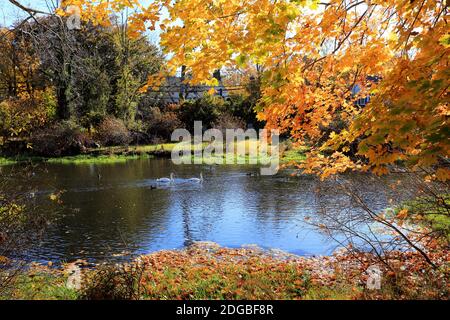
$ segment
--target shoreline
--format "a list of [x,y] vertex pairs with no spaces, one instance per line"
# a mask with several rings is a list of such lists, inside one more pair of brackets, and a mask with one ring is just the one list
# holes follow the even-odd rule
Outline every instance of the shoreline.
[[[28,298],[28,287],[42,286],[44,294],[52,294],[57,291],[62,295],[55,297],[65,299],[80,298],[79,294],[87,290],[86,283],[94,283],[101,280],[97,278],[100,273],[104,279],[109,277],[104,272],[120,275],[131,274],[136,275],[135,271],[140,269],[148,271],[155,287],[150,289],[147,285],[148,292],[142,298],[147,299],[210,299],[206,296],[196,296],[198,288],[204,280],[218,290],[228,282],[232,282],[238,287],[248,280],[253,288],[257,281],[256,287],[264,287],[264,292],[257,293],[253,299],[261,299],[269,298],[280,299],[299,299],[305,283],[310,281],[306,273],[314,272],[314,277],[321,281],[335,279],[331,265],[336,262],[334,256],[301,256],[278,249],[272,248],[268,249],[253,245],[244,245],[238,248],[223,247],[214,242],[206,241],[198,241],[185,248],[158,251],[134,257],[128,261],[120,263],[112,261],[93,264],[81,259],[66,263],[42,263],[32,262],[27,265],[19,285],[15,294],[19,296],[23,294]],[[159,298],[160,285],[169,290],[169,285],[163,284],[167,281],[171,282],[173,276],[177,277],[186,272],[189,276],[182,276],[173,283],[180,286],[177,290],[184,290],[191,286],[196,287],[192,291],[192,296],[178,295],[165,297],[162,292]],[[236,292],[217,297],[211,296],[212,299],[252,299],[249,295],[253,292],[241,292],[239,288],[233,288]],[[271,292],[278,289],[270,281],[275,281],[290,287],[286,292]],[[78,287],[70,285],[76,272],[81,275],[83,284]],[[215,272],[224,273],[223,277],[224,283],[217,284]],[[342,295],[343,288],[331,290],[329,294]],[[99,293],[91,293],[90,299],[109,299],[109,297],[94,297]],[[246,279],[246,274],[256,279]]]
[[187,252],[193,248],[203,250],[207,253],[215,252],[218,249],[222,249],[238,251],[242,251],[248,253],[252,256],[258,256],[272,259],[282,261],[329,258],[336,254],[341,254],[344,248],[338,248],[329,254],[308,254],[302,255],[277,248],[267,247],[263,247],[256,244],[244,244],[240,246],[224,246],[212,241],[193,241],[190,245],[173,248],[162,249],[141,254],[133,253],[130,251],[125,251],[117,253],[111,253],[105,254],[105,257],[113,257],[109,259],[93,260],[88,258],[74,257],[72,259],[54,260],[48,260],[44,259],[36,260],[29,259],[27,263],[24,259],[15,261],[9,258],[0,256],[0,264],[6,265],[15,263],[24,264],[28,267],[49,267],[53,269],[58,269],[68,264],[77,264],[84,268],[91,269],[104,265],[125,264],[133,263],[141,257],[151,256],[163,252],[180,253]]
[[[83,261],[68,263],[59,268],[36,264],[20,278],[7,298],[18,299],[86,299],[90,300],[115,299],[182,300],[236,299],[240,300],[293,299],[420,299],[428,298],[441,299],[449,299],[446,287],[446,268],[437,274],[425,264],[417,260],[418,256],[413,253],[395,253],[398,269],[387,269],[370,253],[352,253],[340,248],[330,256],[319,256],[311,257],[299,256],[275,249],[266,250],[256,246],[233,248],[222,247],[215,242],[197,242],[188,247],[177,250],[163,250],[140,256],[127,263],[104,263],[91,268],[84,265]],[[381,270],[381,289],[373,290],[367,287],[369,276],[368,270],[375,266]],[[427,281],[440,284],[436,291],[430,292],[420,291]],[[447,251],[441,258],[444,267],[449,259],[450,255]],[[418,282],[418,277],[425,272],[430,276]]]
[[[24,154],[15,156],[2,156],[0,153],[0,166],[34,162],[39,163],[79,164],[111,164],[125,162],[129,160],[159,158],[170,158],[172,150],[176,144],[172,143],[166,143],[162,144],[145,145],[129,146],[121,146],[94,148],[88,149],[83,153],[73,155],[50,157],[36,156]],[[301,162],[305,160],[304,149],[292,149],[285,152],[280,159],[281,163],[288,164],[294,162]],[[246,164],[250,160],[249,155],[244,156]],[[194,155],[194,150],[192,150],[192,158]],[[226,152],[222,155],[225,159]],[[259,158],[256,160],[259,162]]]

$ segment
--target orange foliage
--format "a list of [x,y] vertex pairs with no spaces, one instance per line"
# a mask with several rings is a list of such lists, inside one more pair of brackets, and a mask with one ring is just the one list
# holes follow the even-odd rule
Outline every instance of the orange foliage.
[[[145,21],[153,30],[163,7],[169,13],[162,23],[161,45],[170,56],[168,71],[173,72],[182,64],[193,75],[192,82],[212,81],[211,72],[220,67],[247,67],[256,63],[264,67],[263,96],[259,103],[260,119],[267,121],[267,128],[277,128],[289,133],[296,140],[312,146],[306,166],[308,170],[320,173],[325,176],[347,169],[370,169],[379,174],[385,173],[389,165],[401,160],[412,169],[433,166],[449,156],[449,125],[448,114],[449,62],[448,58],[450,38],[446,19],[447,1],[424,0],[418,1],[390,0],[377,1],[335,0],[324,1],[208,0],[155,1],[147,8],[141,7],[137,0],[94,1],[72,0],[64,3],[73,3],[83,8],[83,17],[102,22],[106,12],[121,10],[127,6],[138,10],[130,21],[130,31],[139,33],[145,30]],[[354,100],[369,96],[373,99],[365,108],[355,105]],[[447,179],[448,173],[438,171],[439,178]],[[351,92],[356,83],[361,89],[360,93]],[[367,80],[375,75],[380,81]]]

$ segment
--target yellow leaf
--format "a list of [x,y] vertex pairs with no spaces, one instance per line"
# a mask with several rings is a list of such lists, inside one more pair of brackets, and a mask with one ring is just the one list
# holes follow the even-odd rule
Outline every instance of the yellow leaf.
[[401,219],[405,219],[406,218],[408,213],[408,209],[402,209],[402,211],[401,209],[397,215],[397,218]]

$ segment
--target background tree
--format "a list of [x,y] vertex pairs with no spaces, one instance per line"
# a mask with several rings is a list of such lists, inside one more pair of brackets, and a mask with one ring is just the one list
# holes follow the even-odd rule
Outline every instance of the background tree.
[[141,36],[134,38],[129,38],[127,24],[122,24],[115,29],[113,37],[115,46],[115,66],[117,73],[115,78],[114,89],[113,93],[115,97],[114,106],[112,112],[115,116],[121,119],[127,123],[133,122],[138,112],[139,102],[143,96],[143,92],[140,90],[146,83],[148,78],[152,75],[158,73],[163,63],[163,59],[156,46],[152,45],[145,36]]
[[[448,141],[448,52],[449,40],[446,16],[448,8],[447,1],[403,1],[399,0],[377,1],[331,0],[327,2],[313,1],[275,1],[259,0],[249,3],[245,1],[183,0],[174,2],[162,1],[152,3],[148,8],[135,3],[117,0],[101,7],[110,11],[134,6],[138,11],[130,21],[130,28],[136,31],[144,31],[146,22],[153,28],[160,17],[161,7],[166,7],[170,16],[162,22],[161,45],[170,56],[169,71],[174,72],[179,65],[186,65],[186,71],[194,76],[189,82],[212,82],[211,72],[222,66],[260,64],[266,69],[262,81],[262,97],[259,101],[260,119],[267,121],[267,128],[278,128],[288,132],[296,141],[307,142],[311,148],[305,168],[325,176],[350,169],[372,170],[378,173],[386,172],[388,165],[403,161],[412,169],[429,168],[441,162],[448,163],[449,146]],[[105,14],[95,14],[101,9],[92,1],[75,1],[81,6],[84,17],[96,16],[99,24],[105,19]],[[355,108],[354,100],[373,94],[372,102],[365,108]],[[448,179],[450,170],[441,167],[435,170],[438,179]],[[335,122],[337,117],[345,124],[336,131],[322,130]],[[383,79],[378,85],[371,85],[366,81],[372,75]],[[357,142],[357,158],[350,154],[351,144]],[[351,93],[354,84],[359,84],[362,89],[357,96]]]
[[[129,9],[135,10],[129,19],[128,28],[129,35],[136,36],[145,31],[147,26],[152,30],[161,21],[161,45],[170,58],[167,70],[173,74],[181,64],[191,76],[189,83],[214,84],[212,72],[224,66],[262,65],[265,71],[262,78],[262,96],[258,103],[260,119],[266,121],[266,126],[287,132],[300,143],[307,143],[310,149],[305,168],[310,172],[320,173],[323,177],[349,169],[372,170],[377,173],[384,173],[390,165],[403,161],[410,169],[435,168],[432,176],[442,180],[449,179],[450,171],[447,167],[449,154],[448,91],[449,86],[448,67],[449,39],[447,21],[448,5],[446,0],[403,1],[399,0],[378,1],[332,0],[327,2],[287,0],[277,1],[257,0],[250,3],[238,0],[226,1],[207,0],[155,1],[145,8],[137,1],[118,0],[98,3],[86,0],[64,0],[61,6],[76,5],[81,8],[81,18],[100,25],[109,24],[109,15]],[[355,107],[355,100],[373,95],[371,102],[364,108]],[[383,80],[374,85],[366,80],[374,76]],[[343,122],[338,129],[325,130],[337,121]],[[167,18],[161,19],[162,7],[168,12]],[[357,95],[352,90],[357,83],[361,89]],[[63,16],[69,14],[60,9],[56,12]]]

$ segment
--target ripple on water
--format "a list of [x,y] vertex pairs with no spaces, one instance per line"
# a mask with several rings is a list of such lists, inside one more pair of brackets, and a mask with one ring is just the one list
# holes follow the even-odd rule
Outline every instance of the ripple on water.
[[[36,260],[72,260],[80,258],[98,261],[124,252],[145,253],[157,250],[179,248],[194,241],[213,241],[223,246],[238,247],[247,244],[256,244],[263,248],[276,248],[289,252],[304,255],[318,255],[331,253],[336,245],[304,223],[304,217],[317,214],[320,209],[319,204],[331,210],[339,210],[347,200],[330,185],[326,198],[320,198],[317,192],[318,180],[309,176],[293,177],[281,174],[273,177],[251,176],[246,174],[257,171],[257,167],[239,166],[214,166],[212,170],[207,166],[175,166],[167,160],[132,160],[124,164],[96,166],[69,166],[46,164],[46,172],[36,174],[33,181],[37,190],[37,201],[55,190],[66,190],[62,197],[64,204],[58,220],[48,231],[44,240],[30,251],[30,258]],[[386,206],[388,199],[384,194],[383,186],[362,182],[360,187],[365,199],[378,208]],[[169,176],[172,171],[177,176],[173,184],[157,184],[156,178]],[[202,171],[205,180],[202,184],[189,182],[189,178],[198,176]],[[102,172],[100,181],[97,172]]]

